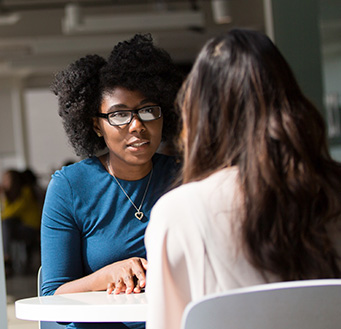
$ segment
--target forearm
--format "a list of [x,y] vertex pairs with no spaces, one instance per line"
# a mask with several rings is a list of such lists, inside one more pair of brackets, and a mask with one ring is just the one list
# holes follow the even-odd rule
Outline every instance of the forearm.
[[57,288],[54,294],[56,295],[59,294],[73,293],[93,291],[102,291],[107,289],[107,285],[110,279],[109,279],[107,266],[93,273],[79,279],[74,280],[66,283]]
[[138,293],[145,287],[145,272],[147,268],[147,262],[144,258],[133,257],[128,259],[110,264],[91,274],[82,278],[68,282],[58,287],[54,294],[60,294],[93,291],[100,291],[107,290],[108,294],[114,291],[117,294],[123,292],[129,294],[133,292]]

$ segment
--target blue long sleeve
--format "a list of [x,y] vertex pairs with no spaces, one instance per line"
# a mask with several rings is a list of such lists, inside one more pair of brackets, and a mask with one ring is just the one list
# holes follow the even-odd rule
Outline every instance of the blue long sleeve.
[[[156,154],[153,159],[153,174],[148,191],[142,209],[144,216],[140,222],[134,215],[136,211],[119,187],[112,176],[108,173],[96,157],[86,159],[75,164],[65,167],[53,175],[47,190],[43,213],[41,231],[43,284],[42,291],[44,295],[51,295],[62,284],[85,276],[111,263],[136,256],[145,258],[144,234],[149,220],[151,208],[159,198],[167,189],[174,177],[175,165],[173,158]],[[120,181],[127,193],[136,204],[140,204],[149,176],[137,181]],[[79,324],[73,324],[69,328],[92,328]],[[132,328],[144,326],[131,323],[127,325]],[[96,328],[102,328],[98,324]],[[107,323],[105,328],[109,328]]]

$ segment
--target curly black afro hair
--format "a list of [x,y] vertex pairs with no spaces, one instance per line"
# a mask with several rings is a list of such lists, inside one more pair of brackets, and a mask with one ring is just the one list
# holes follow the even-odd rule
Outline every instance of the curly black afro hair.
[[178,116],[174,108],[174,102],[178,91],[183,81],[183,77],[180,71],[171,59],[168,53],[161,49],[154,46],[150,34],[143,35],[137,34],[131,40],[118,43],[113,49],[107,61],[98,55],[88,55],[71,64],[67,69],[56,74],[54,81],[51,87],[52,91],[58,96],[59,110],[67,136],[77,155],[84,156],[92,156],[106,147],[103,137],[98,137],[93,128],[93,118],[99,111],[103,95],[112,92],[115,87],[123,87],[129,90],[138,90],[146,97],[161,106],[164,119],[163,130],[163,141],[171,141],[177,132],[178,122]]

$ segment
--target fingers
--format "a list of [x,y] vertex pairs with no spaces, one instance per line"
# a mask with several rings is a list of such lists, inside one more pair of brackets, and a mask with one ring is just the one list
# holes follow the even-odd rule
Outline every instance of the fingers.
[[140,288],[144,288],[146,283],[146,279],[145,272],[141,270],[140,270],[134,275],[136,275],[137,283],[136,287],[137,285]]
[[107,284],[107,290],[106,290],[108,294],[112,294],[112,293],[116,294],[120,294],[121,292],[125,293],[127,289],[125,283],[124,284],[123,280],[120,279],[115,282]]
[[114,291],[115,287],[113,283],[108,283],[107,288],[107,290],[106,290],[108,294],[110,294]]
[[140,293],[143,287],[145,287],[146,281],[145,271],[147,267],[147,261],[142,258],[133,257],[133,258],[119,262],[113,264],[111,278],[112,276],[112,282],[107,285],[107,292],[110,293],[114,292],[116,294],[124,293],[128,294],[135,293]]
[[136,267],[134,269],[134,275],[136,276],[137,282],[135,286],[136,290],[141,291],[141,288],[144,288],[146,283],[146,277],[145,273],[147,265],[147,260],[146,260],[142,258],[138,258],[136,264],[135,263]]
[[147,271],[148,261],[146,259],[142,258],[140,258],[140,260],[145,271],[146,269]]
[[139,280],[137,280],[136,284],[133,291],[135,292],[133,293],[139,293],[141,292],[143,287],[142,288],[141,284]]
[[126,286],[125,281],[121,280],[123,279],[118,279],[115,284],[115,286],[114,293],[116,294],[120,294],[122,292],[127,292],[126,290]]

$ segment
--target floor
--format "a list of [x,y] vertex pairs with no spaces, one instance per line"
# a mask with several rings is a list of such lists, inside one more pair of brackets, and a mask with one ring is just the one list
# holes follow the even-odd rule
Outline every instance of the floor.
[[20,320],[15,317],[15,309],[14,302],[19,299],[33,297],[37,295],[36,275],[32,274],[28,275],[14,275],[6,279],[7,305],[8,329],[38,329],[39,327],[38,322]]
[[[32,321],[28,321],[20,320],[15,317],[15,306],[14,304],[16,300],[26,298],[33,297],[37,296],[37,274],[40,264],[39,250],[34,253],[30,263],[29,270],[24,265],[23,261],[26,257],[20,257],[23,255],[19,247],[16,254],[16,262],[13,270],[13,274],[6,277],[7,308],[8,324],[8,329],[38,329],[39,325],[38,322]],[[20,258],[24,258],[21,261]],[[24,274],[25,272],[30,274]]]

